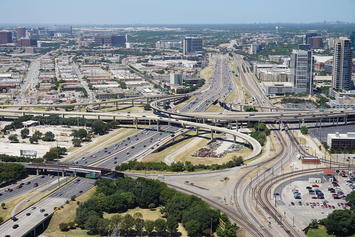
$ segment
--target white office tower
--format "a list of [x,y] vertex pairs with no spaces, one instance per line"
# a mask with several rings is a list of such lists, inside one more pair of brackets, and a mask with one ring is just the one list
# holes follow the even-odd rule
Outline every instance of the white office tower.
[[313,72],[313,62],[312,51],[310,50],[301,50],[297,49],[299,50],[293,50],[292,52],[290,65],[291,71],[290,77],[291,81],[293,84],[295,93],[302,93],[306,92],[310,94],[312,94]]
[[348,38],[342,37],[336,40],[335,39],[334,49],[332,79],[332,87],[335,89],[343,89],[348,90],[352,89],[353,85],[352,78],[352,55],[351,42]]

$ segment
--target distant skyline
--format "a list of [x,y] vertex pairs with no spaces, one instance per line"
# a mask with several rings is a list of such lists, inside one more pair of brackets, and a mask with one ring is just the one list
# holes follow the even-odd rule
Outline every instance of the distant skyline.
[[234,24],[257,23],[294,23],[333,22],[338,21],[355,23],[355,0],[293,0],[293,1],[281,0],[188,0],[99,0],[0,0],[0,24],[117,24]]

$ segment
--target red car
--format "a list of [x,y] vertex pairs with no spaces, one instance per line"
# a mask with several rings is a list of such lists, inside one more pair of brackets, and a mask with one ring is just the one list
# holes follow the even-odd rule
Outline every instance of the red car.
[[17,187],[15,188],[19,189],[23,187],[22,185],[15,186]]
[[318,188],[320,186],[316,184],[313,184],[312,187],[314,187]]

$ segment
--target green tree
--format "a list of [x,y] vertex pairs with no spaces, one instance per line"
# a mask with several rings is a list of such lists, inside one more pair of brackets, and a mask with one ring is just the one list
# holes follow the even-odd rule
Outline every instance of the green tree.
[[86,129],[80,128],[82,129],[74,130],[71,135],[82,140],[88,137],[88,133]]
[[346,201],[349,202],[350,206],[355,207],[355,191],[353,191],[346,196]]
[[144,106],[144,110],[149,111],[151,108],[150,104],[145,104]]
[[72,141],[74,147],[80,147],[81,145],[81,140],[78,138],[73,138]]
[[17,134],[13,134],[8,137],[8,139],[9,139],[11,143],[18,143],[19,142],[18,135]]
[[123,217],[121,224],[121,229],[125,232],[127,233],[131,231],[134,226],[135,222],[133,221],[135,221],[133,217],[131,215],[127,214]]
[[28,128],[25,128],[20,131],[21,135],[21,138],[24,139],[28,137],[30,132]]
[[355,214],[353,211],[349,210],[335,210],[335,211],[330,214],[329,214],[327,218],[323,220],[323,222],[327,229],[327,234],[332,234],[338,236],[352,236],[355,232]]
[[69,231],[69,225],[66,223],[60,223],[59,226],[60,230],[63,232]]
[[44,154],[46,155],[43,156],[43,160],[44,159],[47,161],[52,161],[59,158],[59,154],[55,152],[51,151],[50,151]]
[[141,237],[142,233],[144,226],[144,220],[140,218],[136,218],[138,219],[135,219],[134,223],[135,229],[140,235]]
[[150,234],[154,231],[155,223],[154,221],[148,220],[146,221],[145,221],[144,226],[145,230],[149,233],[147,234]]
[[168,216],[166,224],[167,226],[167,231],[172,234],[173,234],[177,233],[178,223],[176,219],[177,218],[171,217],[173,216]]
[[54,133],[53,133],[50,131],[49,131],[45,133],[42,139],[44,141],[54,141],[55,140],[55,136]]
[[300,130],[303,135],[307,135],[308,133],[308,127],[304,126],[302,126],[301,125]]
[[155,223],[155,228],[158,233],[162,234],[166,232],[167,224],[165,220],[161,218],[160,218],[156,220]]
[[1,207],[2,209],[6,209],[6,205],[3,201],[3,203],[1,203]]
[[108,130],[108,127],[103,121],[99,120],[95,120],[92,124],[91,128],[92,128],[93,133],[101,135],[105,134]]

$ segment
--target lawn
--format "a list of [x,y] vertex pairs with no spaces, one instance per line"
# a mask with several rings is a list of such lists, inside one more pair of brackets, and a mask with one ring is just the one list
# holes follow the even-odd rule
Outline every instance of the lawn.
[[310,229],[307,234],[308,237],[336,237],[333,235],[328,235],[326,231],[326,228],[323,226],[321,225],[320,224],[318,229]]

